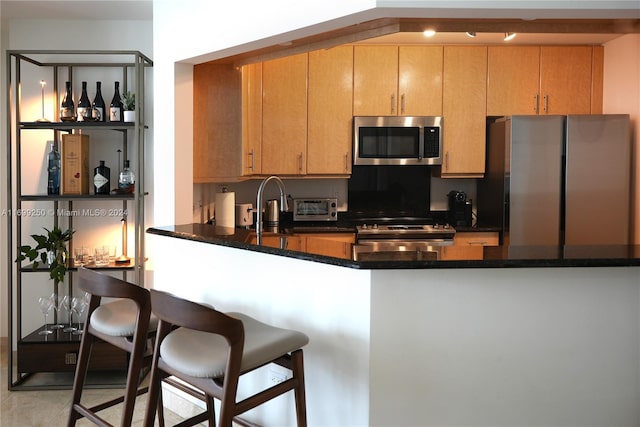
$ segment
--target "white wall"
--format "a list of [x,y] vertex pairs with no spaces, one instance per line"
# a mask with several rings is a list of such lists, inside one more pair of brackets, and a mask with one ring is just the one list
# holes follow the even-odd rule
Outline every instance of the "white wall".
[[632,138],[635,143],[633,150],[632,168],[634,175],[632,189],[634,196],[632,201],[634,222],[635,226],[633,231],[635,244],[640,244],[640,106],[640,34],[633,34],[624,36],[613,40],[605,45],[604,71],[604,87],[603,112],[610,114],[630,114],[632,125]]
[[[89,21],[75,20],[4,20],[2,24],[2,68],[5,68],[5,49],[19,50],[138,50],[150,57],[153,49],[152,21],[107,21],[93,20]],[[7,336],[7,300],[6,241],[6,216],[1,216],[0,233],[2,245],[2,280],[0,280],[0,292],[2,304],[2,310],[0,336]],[[44,153],[43,144],[37,144],[39,152],[27,151],[28,167],[32,170],[26,183],[43,192],[41,179]],[[152,89],[153,79],[153,71],[146,74],[149,79],[147,91],[149,104],[147,111],[149,125],[152,115],[153,93]],[[5,123],[3,114],[1,140],[3,153],[0,171],[4,177],[6,160],[6,138]],[[103,81],[103,95],[107,104],[113,92],[113,78]],[[153,156],[153,135],[151,129],[147,134],[147,155],[150,160]],[[27,106],[28,115],[40,114],[40,105],[39,101]],[[34,319],[25,319],[24,329],[27,330],[42,321],[30,315]],[[102,241],[103,236],[86,234],[89,245]],[[152,170],[148,170],[146,176],[147,187],[153,195]],[[47,93],[45,103],[50,119],[54,107],[50,102],[51,96]],[[94,80],[87,78],[90,99],[95,89]],[[117,178],[117,157],[112,160],[111,174]],[[34,70],[25,70],[28,75],[34,78],[36,85],[36,92],[39,92],[38,78],[34,77]],[[2,191],[2,208],[6,208],[5,187]],[[5,79],[3,75],[2,84],[2,99],[5,99]],[[34,300],[34,296],[27,293],[24,300]],[[37,312],[34,305],[31,310],[26,306],[26,312]],[[39,292],[37,287],[29,287],[28,291]],[[24,88],[26,97],[29,92],[25,81]],[[92,158],[92,167],[97,166],[97,160]],[[37,282],[44,280],[46,285],[46,278],[36,278]],[[26,231],[39,233],[38,228]],[[93,153],[97,156],[109,154],[103,154]]]
[[572,426],[627,427],[640,425],[640,268],[545,268],[373,271],[371,289],[370,426]]

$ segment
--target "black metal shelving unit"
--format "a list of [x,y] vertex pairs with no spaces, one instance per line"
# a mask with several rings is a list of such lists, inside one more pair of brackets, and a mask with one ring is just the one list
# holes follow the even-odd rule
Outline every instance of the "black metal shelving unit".
[[[144,170],[145,148],[145,74],[154,63],[140,51],[40,51],[36,50],[20,51],[9,50],[6,55],[7,71],[7,183],[7,244],[9,352],[8,357],[8,386],[10,390],[70,388],[72,382],[59,381],[60,374],[73,374],[79,339],[77,335],[57,333],[46,336],[38,335],[39,327],[33,331],[23,328],[23,274],[47,274],[47,267],[34,269],[25,264],[19,266],[15,261],[22,242],[23,231],[41,232],[38,230],[23,230],[23,212],[29,212],[22,203],[41,202],[49,205],[52,213],[50,226],[62,226],[74,229],[74,214],[60,215],[60,211],[73,213],[80,203],[89,215],[92,202],[113,202],[122,227],[122,252],[130,256],[129,263],[112,263],[106,267],[86,266],[110,272],[121,272],[124,278],[133,275],[129,280],[144,287],[144,219],[145,177]],[[58,143],[63,133],[84,132],[116,132],[125,161],[129,151],[133,152],[131,163],[137,175],[135,191],[129,194],[94,195],[90,194],[70,195],[23,194],[23,180],[22,161],[30,153],[23,153],[23,133],[33,131],[49,131],[54,143]],[[58,121],[58,112],[54,110],[52,122],[22,121],[23,85],[38,83],[22,81],[23,67],[42,67],[52,74],[54,106],[60,104],[58,83],[63,73],[72,83],[78,70],[110,68],[121,74],[123,92],[132,89],[136,92],[135,122],[96,122]],[[126,358],[114,352],[97,370],[126,365]],[[65,282],[59,284],[70,296],[73,292],[73,272],[78,269],[71,264]],[[130,227],[133,229],[134,242],[127,242]],[[73,254],[73,238],[69,245],[69,253]],[[52,283],[52,292],[60,292]],[[108,380],[102,386],[112,386]],[[44,113],[44,90],[42,108]],[[58,321],[56,312],[54,323]],[[45,378],[34,379],[38,375]]]

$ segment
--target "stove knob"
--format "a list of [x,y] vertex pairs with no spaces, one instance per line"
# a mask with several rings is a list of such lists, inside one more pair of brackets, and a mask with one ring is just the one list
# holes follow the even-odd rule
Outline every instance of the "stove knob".
[[374,224],[372,227],[372,228],[377,230],[378,228],[378,224]]
[[443,226],[445,230],[446,229],[449,229],[450,225],[448,223]]
[[363,230],[366,230],[368,228],[367,224],[363,224],[362,227]]
[[437,223],[433,225],[434,230],[435,229],[438,229],[439,227],[439,226]]

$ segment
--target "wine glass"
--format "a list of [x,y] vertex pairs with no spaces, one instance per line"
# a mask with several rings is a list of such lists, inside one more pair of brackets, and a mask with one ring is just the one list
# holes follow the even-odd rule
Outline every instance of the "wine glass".
[[72,305],[73,306],[72,311],[77,315],[78,327],[76,330],[72,331],[73,334],[79,335],[83,333],[83,328],[81,324],[81,317],[88,305],[84,298],[73,298],[74,302]]
[[39,297],[38,301],[39,307],[41,311],[44,316],[44,330],[39,332],[39,335],[47,335],[52,334],[52,331],[48,329],[47,322],[48,315],[53,307],[53,301],[50,296],[45,297]]
[[61,322],[61,314],[64,309],[62,303],[63,297],[54,292],[50,297],[52,301],[52,305],[53,309],[58,315],[58,323],[51,326],[51,329],[62,329],[66,326]]
[[70,298],[68,295],[63,297],[62,302],[62,306],[64,309],[68,314],[69,322],[68,326],[63,329],[64,332],[72,332],[76,330],[76,329],[72,324],[72,317],[74,300],[76,300],[76,298]]

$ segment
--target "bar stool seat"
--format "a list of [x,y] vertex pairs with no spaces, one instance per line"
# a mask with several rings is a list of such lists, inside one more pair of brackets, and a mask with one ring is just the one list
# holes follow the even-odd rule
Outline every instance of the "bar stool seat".
[[[173,368],[190,376],[201,378],[216,378],[221,377],[225,374],[228,352],[226,341],[222,336],[186,328],[178,328],[172,332],[164,339],[160,348],[160,354],[166,364]],[[241,320],[244,328],[245,338],[240,371],[246,372],[268,363],[284,354],[289,353],[306,345],[309,341],[308,337],[301,332],[270,326],[242,313],[233,312],[225,314],[236,319]]]
[[[129,299],[119,299],[101,305],[91,314],[91,324],[94,329],[99,332],[107,335],[119,337],[132,337],[136,331],[137,309],[135,302]],[[151,314],[148,329],[153,332],[157,329],[158,319],[155,315]]]
[[[179,426],[191,426],[207,420],[210,426],[216,426],[214,399],[220,399],[219,427],[231,427],[234,419],[242,425],[247,424],[237,416],[289,391],[294,392],[297,423],[299,427],[307,426],[304,381],[303,347],[310,341],[302,332],[270,326],[242,313],[223,313],[209,306],[185,300],[171,294],[150,289],[152,311],[159,318],[144,426],[153,427],[156,411],[162,403],[161,380],[206,402],[206,411],[181,422]],[[277,384],[237,401],[238,379],[244,374],[273,362],[291,371],[291,377]]]

